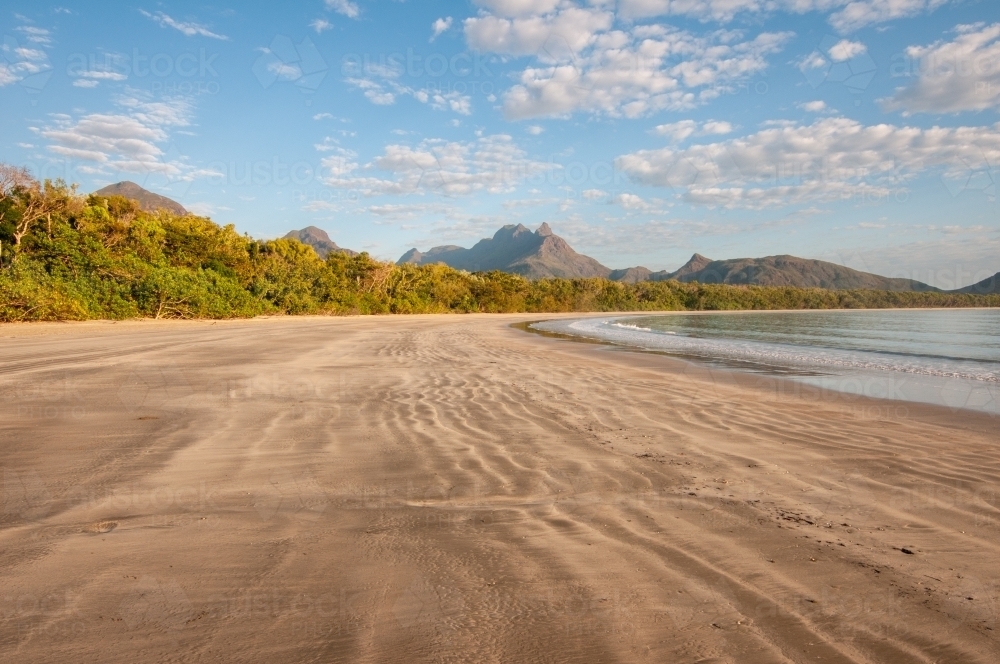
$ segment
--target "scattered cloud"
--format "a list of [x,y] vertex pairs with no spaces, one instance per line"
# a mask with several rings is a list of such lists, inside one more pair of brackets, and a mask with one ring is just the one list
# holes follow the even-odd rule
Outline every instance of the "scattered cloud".
[[444,216],[448,218],[458,218],[459,210],[453,206],[440,203],[428,203],[426,204],[392,204],[376,205],[365,207],[362,211],[378,218],[390,221],[403,221],[421,218],[427,215]]
[[550,14],[535,14],[518,18],[507,18],[501,15],[486,14],[464,20],[464,31],[470,47],[478,50],[517,56],[537,55],[541,61],[560,61],[593,45],[599,33],[606,32],[612,27],[614,15],[610,12],[595,8],[567,7]]
[[453,23],[453,18],[449,16],[448,17],[436,19],[432,24],[432,34],[429,41],[432,42],[438,37],[452,27]]
[[731,123],[723,121],[708,121],[703,124],[701,132],[702,135],[723,135],[731,133],[734,129]]
[[17,31],[21,33],[28,42],[44,46],[48,46],[52,45],[51,31],[34,26],[18,26]]
[[879,199],[905,191],[906,183],[920,173],[936,169],[944,179],[967,180],[973,171],[1000,162],[1000,123],[991,127],[922,128],[884,125],[865,126],[847,118],[826,118],[809,125],[789,124],[764,130],[748,136],[710,144],[640,151],[617,158],[616,166],[640,184],[673,188],[685,202],[696,205],[730,208],[766,208],[856,198]]
[[623,193],[614,197],[613,202],[625,209],[631,211],[645,211],[650,207],[648,203],[639,196],[631,193]]
[[339,141],[328,136],[323,139],[321,143],[314,144],[315,149],[320,152],[328,152],[339,148]]
[[470,48],[514,57],[529,56],[535,61],[521,71],[516,84],[503,95],[503,115],[512,120],[586,112],[617,117],[639,117],[666,110],[675,111],[689,110],[734,89],[736,84],[767,69],[767,56],[781,50],[791,37],[791,33],[763,33],[747,41],[736,31],[716,31],[701,36],[665,25],[634,25],[626,30],[613,29],[615,15],[599,7],[560,6],[549,14],[521,15],[521,3],[488,3],[505,9],[506,15],[482,14],[464,21],[466,40]]
[[540,135],[544,132],[544,128],[540,126],[536,125],[531,125],[526,128],[526,132],[531,135],[536,136]]
[[126,67],[117,67],[118,61],[113,58],[108,58],[108,62],[102,63],[99,67],[95,62],[93,69],[76,70],[75,68],[70,68],[66,71],[74,78],[72,85],[76,87],[85,88],[95,88],[103,81],[121,82],[128,79],[127,73],[122,73],[130,70]]
[[[552,224],[557,233],[568,240],[577,250],[600,259],[604,262],[620,265],[644,264],[653,270],[662,268],[677,269],[697,249],[691,246],[692,239],[736,234],[746,231],[745,227],[718,221],[655,218],[640,221],[631,217],[611,217],[598,221],[570,218]],[[662,247],[672,247],[679,254],[674,262],[666,264],[659,263],[663,258]],[[646,263],[650,258],[655,262]]]
[[838,32],[849,32],[867,26],[902,18],[913,17],[933,10],[953,0],[620,0],[619,11],[623,18],[635,19],[674,15],[688,17],[703,21],[729,22],[741,14],[768,14],[778,11],[800,14],[812,12],[831,12],[827,20]]
[[1000,109],[1000,22],[990,25],[964,25],[956,27],[956,39],[947,42],[939,41],[927,46],[910,46],[905,54],[916,63],[917,81],[900,89],[890,98],[882,102],[886,110],[899,110],[909,113],[947,113]]
[[343,15],[349,18],[355,19],[359,16],[360,12],[358,5],[356,3],[349,0],[325,0],[325,4],[327,8],[335,12]]
[[[355,190],[366,196],[434,193],[450,196],[459,196],[479,192],[498,193],[511,191],[518,183],[556,167],[552,164],[533,161],[515,144],[510,136],[501,134],[481,137],[471,142],[451,142],[438,139],[424,140],[415,147],[400,145],[387,145],[382,154],[364,166],[358,164],[355,153],[345,151],[322,160],[326,173],[324,181],[330,187]],[[383,175],[369,174],[377,172]]]
[[561,198],[548,198],[516,199],[510,199],[503,202],[502,206],[508,210],[523,208],[538,207],[558,204],[562,202]]
[[327,30],[332,29],[333,25],[325,19],[321,18],[317,18],[310,23],[309,26],[314,29],[317,34],[321,34],[323,32]]
[[401,84],[397,80],[404,72],[399,64],[383,64],[369,63],[361,67],[347,67],[345,73],[351,74],[344,81],[362,91],[365,97],[373,104],[383,106],[394,105],[400,96],[409,96],[421,103],[429,105],[436,110],[449,111],[462,115],[471,115],[472,109],[471,96],[463,94],[455,90],[446,92],[432,88],[420,89]]
[[818,113],[825,112],[828,108],[826,103],[821,100],[814,100],[816,101],[805,102],[798,105],[801,109],[811,113]]
[[[38,47],[21,46],[16,38],[6,36],[0,46],[0,88],[15,83],[20,83],[28,90],[34,92],[40,91],[48,81],[52,74],[53,68],[45,49],[51,42],[39,39],[32,40],[31,35],[38,37],[42,34],[26,32],[28,41]],[[47,40],[48,32],[44,31]]]
[[560,0],[474,0],[475,4],[497,16],[512,18],[546,14],[552,12],[561,4]]
[[828,54],[833,62],[843,62],[849,60],[867,52],[867,48],[862,42],[856,42],[845,39],[836,43],[829,49]]
[[140,13],[161,25],[161,27],[169,27],[179,31],[186,36],[201,36],[221,40],[228,40],[228,37],[211,31],[206,27],[197,23],[177,21],[168,15],[162,12],[151,13],[140,9]]
[[672,142],[679,143],[693,136],[712,136],[723,135],[733,132],[733,127],[729,122],[712,120],[700,123],[689,119],[676,122],[659,125],[652,130],[653,134],[669,138]]
[[189,126],[193,109],[189,101],[182,99],[152,101],[136,94],[119,96],[116,100],[117,112],[87,114],[77,119],[62,114],[54,115],[50,125],[33,130],[42,138],[48,140],[48,150],[59,156],[92,164],[85,172],[109,174],[119,172],[147,174],[154,173],[184,181],[207,173],[190,166],[184,159],[167,157],[164,147],[169,141],[171,130]]
[[844,33],[892,20],[911,17],[930,12],[954,0],[851,0],[847,2],[841,2],[843,8],[829,17],[830,24],[838,31]]

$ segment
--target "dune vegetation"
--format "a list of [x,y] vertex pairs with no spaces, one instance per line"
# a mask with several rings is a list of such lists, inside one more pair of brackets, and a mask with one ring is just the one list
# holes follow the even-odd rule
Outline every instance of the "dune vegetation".
[[323,261],[312,248],[293,239],[259,240],[200,216],[143,212],[135,201],[116,196],[82,195],[62,181],[37,182],[26,170],[0,164],[0,322],[22,321],[149,318],[230,318],[274,314],[359,314],[505,312],[551,312],[999,306],[1000,296],[714,285],[670,281],[623,284],[599,278],[530,280],[503,272],[470,273],[439,265],[413,266],[378,261],[364,253],[354,256],[334,252]]

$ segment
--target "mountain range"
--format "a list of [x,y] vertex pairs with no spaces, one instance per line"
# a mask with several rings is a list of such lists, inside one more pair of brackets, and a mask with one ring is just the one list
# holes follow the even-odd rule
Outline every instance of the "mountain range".
[[[482,240],[469,249],[451,245],[439,246],[422,253],[416,248],[407,251],[397,263],[431,264],[444,263],[455,268],[473,271],[497,270],[515,273],[533,279],[551,277],[603,277],[611,280],[630,283],[676,279],[683,282],[777,286],[813,287],[829,289],[864,289],[898,291],[935,291],[939,289],[915,280],[894,278],[863,272],[829,262],[785,255],[724,260],[713,260],[696,253],[679,270],[655,272],[641,266],[613,270],[588,257],[575,252],[567,242],[552,232],[546,223],[533,233],[521,224],[504,226],[491,238]],[[996,288],[996,277],[960,292],[997,292],[983,289]]]
[[[600,277],[626,283],[675,279],[685,282],[774,286],[814,287],[828,289],[865,289],[895,291],[941,291],[917,280],[884,277],[828,262],[785,255],[723,260],[713,260],[696,253],[676,271],[653,271],[641,266],[613,270],[592,258],[578,253],[562,238],[554,234],[547,223],[543,223],[535,232],[520,224],[503,226],[490,238],[482,239],[471,248],[449,245],[436,246],[424,252],[414,248],[406,252],[396,263],[423,265],[440,263],[471,272],[496,270],[518,274],[531,279]],[[183,206],[173,200],[148,191],[134,183],[125,181],[97,190],[95,194],[106,196],[117,195],[136,200],[144,211],[164,209],[178,215],[188,214]],[[323,258],[334,252],[357,255],[354,251],[340,247],[320,228],[310,226],[284,235],[312,247]],[[949,292],[956,293],[987,294],[1000,292],[1000,272],[978,283]]]

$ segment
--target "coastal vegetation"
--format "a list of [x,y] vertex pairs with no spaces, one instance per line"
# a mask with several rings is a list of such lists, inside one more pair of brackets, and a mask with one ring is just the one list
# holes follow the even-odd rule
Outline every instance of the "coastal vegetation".
[[533,280],[500,271],[472,273],[440,265],[400,265],[376,260],[365,254],[330,253],[324,260],[310,247],[294,239],[258,240],[198,215],[142,211],[137,202],[118,196],[82,195],[62,181],[38,182],[26,170],[0,164],[0,322],[21,321],[150,318],[230,318],[274,314],[355,314],[505,312],[599,312],[675,310],[803,309],[1000,306],[1000,295],[985,295],[718,285],[665,281],[628,284],[599,278]]

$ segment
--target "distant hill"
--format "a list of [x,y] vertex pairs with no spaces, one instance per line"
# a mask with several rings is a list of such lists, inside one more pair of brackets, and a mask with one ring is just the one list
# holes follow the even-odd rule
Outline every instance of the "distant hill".
[[452,245],[434,247],[426,252],[421,252],[415,248],[408,251],[399,259],[398,264],[412,263],[419,265],[443,263],[452,267],[473,272],[497,270],[518,274],[532,279],[552,277],[576,278],[581,277],[608,277],[612,271],[592,258],[579,254],[573,250],[565,240],[553,234],[547,223],[543,223],[534,233],[522,225],[507,225],[496,232],[492,238],[483,239],[470,249]]
[[180,216],[188,215],[187,210],[180,204],[166,197],[153,193],[130,181],[123,181],[103,188],[93,193],[105,197],[115,195],[134,200],[138,202],[142,210],[149,212],[155,212],[161,209]]
[[650,280],[654,273],[645,267],[641,266],[623,269],[612,270],[608,276],[609,280],[625,283],[638,283],[644,281]]
[[[890,278],[863,272],[832,263],[813,259],[804,259],[786,255],[761,258],[749,258],[715,261],[710,261],[699,269],[692,269],[698,266],[691,262],[672,276],[682,282],[697,282],[707,284],[749,284],[767,286],[813,287],[838,290],[845,289],[865,289],[895,291],[940,291],[938,289],[918,281],[908,279]],[[696,255],[693,259],[708,260]]]
[[328,234],[320,228],[313,226],[309,226],[303,229],[287,233],[284,237],[286,239],[295,239],[314,248],[314,249],[320,257],[325,259],[330,253],[342,253],[352,256],[357,255],[357,252],[345,248],[339,247],[336,243],[332,241]]
[[978,294],[995,294],[1000,293],[1000,271],[998,273],[980,282],[963,288],[946,292],[953,293]]
[[675,279],[681,280],[681,278],[699,271],[713,261],[697,253],[695,253],[690,260],[677,270],[672,272],[664,270],[653,272],[643,267],[630,268],[627,270],[617,270],[612,273],[619,273],[623,275],[621,279],[615,279],[629,283],[635,283],[630,280],[631,276],[645,273],[646,276],[641,280],[660,281]]
[[[915,280],[885,277],[814,259],[803,259],[788,255],[715,261],[697,253],[676,271],[652,271],[642,266],[611,270],[592,258],[577,253],[561,238],[553,234],[548,224],[543,223],[535,233],[521,224],[504,226],[491,239],[483,239],[470,249],[454,245],[441,245],[423,252],[415,248],[406,252],[397,263],[423,265],[441,263],[474,273],[496,270],[518,274],[532,279],[554,277],[572,278],[603,277],[624,283],[671,280],[712,284],[809,287],[835,290],[860,289],[895,291],[940,291],[933,287]],[[996,278],[957,292],[996,292]],[[984,291],[972,291],[976,288],[988,288]]]

